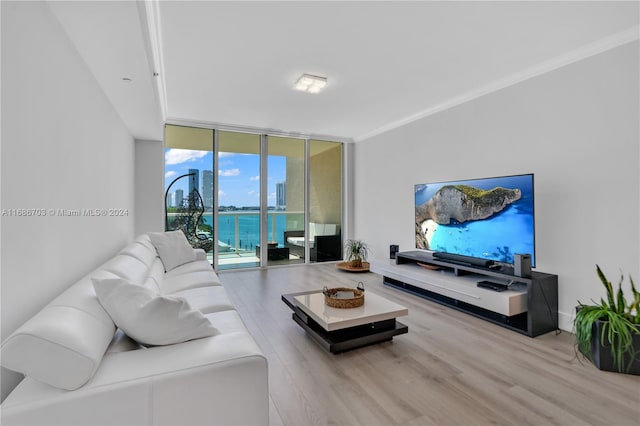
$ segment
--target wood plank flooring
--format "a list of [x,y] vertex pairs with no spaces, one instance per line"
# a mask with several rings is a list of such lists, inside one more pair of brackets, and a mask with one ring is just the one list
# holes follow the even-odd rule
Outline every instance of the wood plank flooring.
[[[640,425],[640,377],[602,372],[585,361],[581,362],[575,356],[572,334],[565,332],[530,338],[474,317],[382,285],[382,277],[372,273],[357,274],[339,271],[333,263],[220,273],[220,277],[245,323],[268,358],[271,402],[270,422],[274,425]],[[339,286],[355,287],[361,280],[368,291],[385,297],[409,308],[409,315],[399,320],[409,326],[409,332],[386,342],[336,355],[328,353],[317,346],[291,318],[292,311],[281,301],[280,294]]]

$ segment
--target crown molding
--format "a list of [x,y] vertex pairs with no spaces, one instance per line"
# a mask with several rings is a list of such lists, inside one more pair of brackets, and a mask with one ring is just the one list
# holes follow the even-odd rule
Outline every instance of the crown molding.
[[460,95],[439,104],[378,128],[372,131],[353,138],[353,142],[360,142],[435,114],[497,91],[568,65],[640,39],[640,26],[634,26],[629,28],[558,56],[534,66]]
[[166,120],[167,110],[166,82],[164,78],[164,69],[165,71],[162,48],[161,22],[159,8],[159,0],[154,0],[142,1],[138,0],[136,3],[138,8],[147,55],[148,60],[153,73],[153,78],[155,82],[155,90],[160,109],[162,121]]

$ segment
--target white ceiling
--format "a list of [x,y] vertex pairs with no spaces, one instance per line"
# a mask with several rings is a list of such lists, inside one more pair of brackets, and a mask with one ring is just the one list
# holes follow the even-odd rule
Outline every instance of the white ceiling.
[[[249,2],[245,1],[55,2],[49,5],[134,136],[140,139],[162,139],[162,121],[257,129],[357,141],[509,85],[639,38],[639,3],[635,1],[506,2],[416,1],[405,2],[325,1]],[[292,90],[293,82],[304,72],[328,77],[329,84],[324,92],[316,96]],[[130,77],[133,81],[125,84],[121,77]]]

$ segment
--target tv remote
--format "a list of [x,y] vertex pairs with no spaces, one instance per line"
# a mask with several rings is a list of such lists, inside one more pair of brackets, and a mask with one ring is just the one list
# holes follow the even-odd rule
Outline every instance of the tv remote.
[[476,283],[478,287],[485,288],[495,291],[500,292],[505,291],[508,289],[508,285],[504,284],[497,283],[489,281],[480,281]]

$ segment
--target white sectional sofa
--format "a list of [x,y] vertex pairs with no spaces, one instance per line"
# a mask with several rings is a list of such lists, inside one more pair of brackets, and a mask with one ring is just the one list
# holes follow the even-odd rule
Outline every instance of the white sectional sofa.
[[[160,249],[152,243],[153,234],[143,234],[117,255],[70,287],[1,343],[1,362],[4,367],[24,374],[25,378],[2,403],[0,424],[93,425],[196,425],[268,424],[269,395],[266,359],[236,311],[219,279],[201,250],[182,251],[182,259],[167,268],[166,253],[172,250],[171,246]],[[130,318],[125,318],[131,305],[143,307]],[[134,295],[114,293],[117,284]],[[182,324],[182,320],[195,321],[196,327]],[[178,317],[179,325],[174,327],[172,314]],[[137,337],[136,341],[124,333],[122,328]]]

